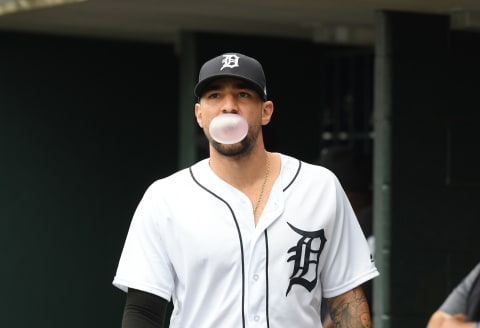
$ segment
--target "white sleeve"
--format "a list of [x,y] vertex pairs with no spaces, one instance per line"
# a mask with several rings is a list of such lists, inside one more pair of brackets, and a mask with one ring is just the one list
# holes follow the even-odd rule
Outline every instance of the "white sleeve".
[[379,275],[374,263],[370,248],[362,230],[345,193],[341,187],[339,181],[335,178],[336,197],[335,214],[334,218],[327,228],[326,258],[321,277],[323,289],[323,296],[327,298],[335,297],[352,289]]
[[155,183],[146,192],[138,206],[133,217],[113,282],[115,286],[125,291],[132,288],[152,293],[165,299],[170,300],[173,287],[173,274],[166,248],[163,242],[166,234],[168,235],[166,222],[168,216],[166,206],[162,206],[162,197]]

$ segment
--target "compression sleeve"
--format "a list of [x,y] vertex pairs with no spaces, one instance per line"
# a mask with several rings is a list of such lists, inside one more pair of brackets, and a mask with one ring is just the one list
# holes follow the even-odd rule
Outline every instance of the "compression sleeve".
[[122,324],[122,328],[164,328],[165,312],[168,302],[164,299],[151,293],[129,288],[123,315]]

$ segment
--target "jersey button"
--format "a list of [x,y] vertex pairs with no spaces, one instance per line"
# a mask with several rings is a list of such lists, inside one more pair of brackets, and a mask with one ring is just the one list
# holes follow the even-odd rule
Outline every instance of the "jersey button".
[[260,320],[260,316],[256,315],[254,317],[254,321],[258,321],[257,322]]
[[253,280],[257,281],[259,279],[259,275],[258,274],[254,274],[253,276]]

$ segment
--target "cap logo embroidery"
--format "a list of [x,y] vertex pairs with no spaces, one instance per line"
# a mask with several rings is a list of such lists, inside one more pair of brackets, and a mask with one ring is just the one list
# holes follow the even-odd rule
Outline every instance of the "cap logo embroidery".
[[223,65],[220,70],[220,71],[224,69],[225,68],[230,68],[239,67],[238,63],[239,59],[240,58],[236,55],[232,54],[230,55],[223,55],[224,59],[222,61]]

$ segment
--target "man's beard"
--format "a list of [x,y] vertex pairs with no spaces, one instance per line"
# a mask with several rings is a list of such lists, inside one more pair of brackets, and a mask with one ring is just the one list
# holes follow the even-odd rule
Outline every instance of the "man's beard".
[[224,156],[229,157],[240,157],[247,154],[251,151],[253,147],[256,142],[259,132],[258,128],[253,131],[249,129],[250,131],[245,138],[236,144],[230,145],[220,143],[214,140],[210,136],[209,138],[213,148],[219,153]]

